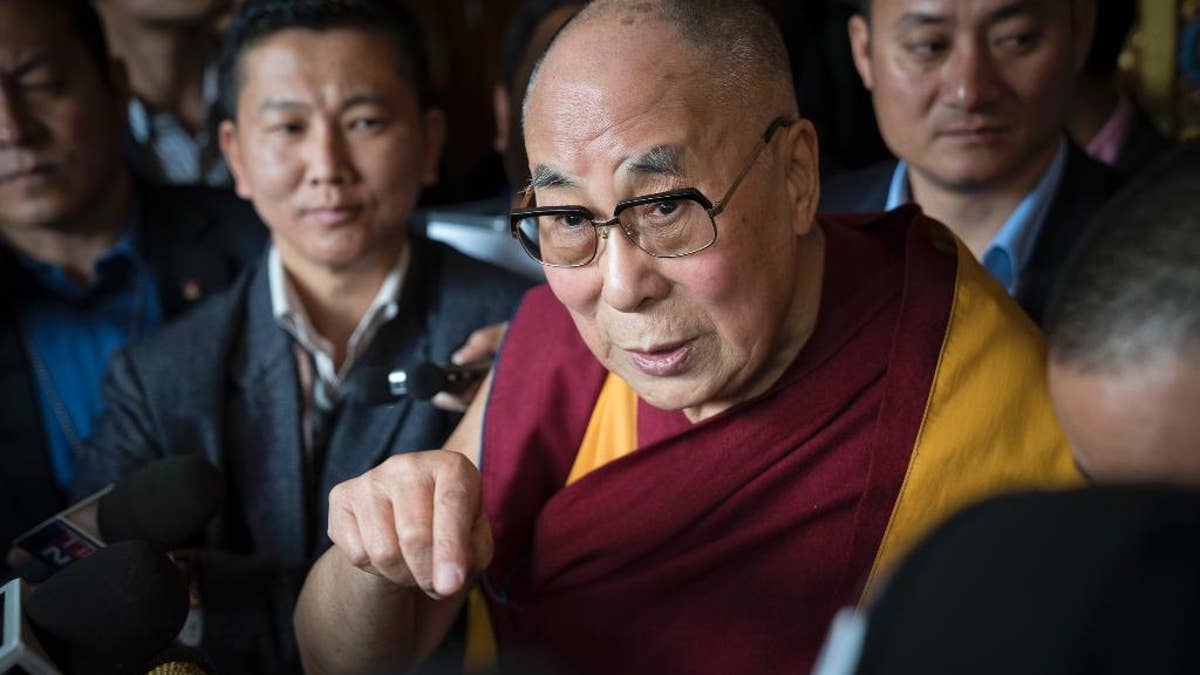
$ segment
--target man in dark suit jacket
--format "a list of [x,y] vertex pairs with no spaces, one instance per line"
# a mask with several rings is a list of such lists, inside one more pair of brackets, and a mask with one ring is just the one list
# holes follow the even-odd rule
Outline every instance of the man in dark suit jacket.
[[909,0],[860,0],[860,11],[849,22],[855,64],[874,101],[877,120],[886,143],[899,160],[836,178],[823,186],[822,212],[889,209],[912,201],[953,230],[1035,321],[1039,320],[1066,258],[1098,209],[1120,185],[1120,177],[1074,148],[1065,136],[1071,93],[1088,51],[1092,14],[1069,3],[1011,8],[1004,0],[988,0],[971,4]]
[[[1014,297],[1034,321],[1040,324],[1050,295],[1062,272],[1063,265],[1097,213],[1122,184],[1121,178],[1111,170],[1086,156],[1075,144],[1068,144],[1060,183],[1051,200],[1031,249]],[[900,161],[891,160],[858,171],[840,175],[822,184],[820,211],[826,213],[887,210],[889,206],[889,191]]]
[[[0,91],[4,113],[0,120],[0,323],[0,491],[0,552],[5,551],[13,538],[64,507],[80,438],[90,428],[100,396],[100,376],[110,351],[180,313],[202,297],[231,283],[240,269],[260,253],[267,234],[248,204],[229,193],[200,189],[160,189],[134,182],[120,152],[125,94],[120,66],[109,61],[99,22],[88,2],[55,1],[50,3],[14,2],[0,6],[0,71],[16,82]],[[8,572],[0,559],[0,578]]]
[[221,141],[240,195],[251,199],[270,230],[271,248],[238,284],[186,318],[115,357],[106,382],[107,411],[87,444],[81,462],[78,496],[158,457],[193,453],[207,458],[226,474],[226,496],[220,513],[207,531],[194,567],[203,615],[203,645],[219,672],[298,672],[300,665],[291,626],[292,609],[310,562],[330,545],[326,532],[328,491],[395,453],[439,447],[457,422],[457,415],[409,398],[380,408],[361,404],[350,394],[375,365],[405,366],[424,361],[448,363],[475,330],[508,320],[530,282],[405,232],[408,214],[421,189],[436,178],[445,121],[431,102],[417,25],[401,5],[363,0],[275,2],[250,0],[233,17],[221,63],[228,121],[222,125]]

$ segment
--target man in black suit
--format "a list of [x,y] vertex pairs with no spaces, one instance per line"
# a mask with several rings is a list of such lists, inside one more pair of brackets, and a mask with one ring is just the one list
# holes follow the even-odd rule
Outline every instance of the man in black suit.
[[855,65],[872,96],[882,136],[899,160],[838,177],[823,185],[822,212],[887,210],[908,202],[916,202],[930,215],[948,225],[1038,323],[1064,261],[1096,212],[1120,184],[1118,175],[1087,157],[1069,141],[1065,132],[1074,83],[1088,53],[1094,8],[1089,0],[1019,3],[997,0],[964,3],[953,0],[860,0],[860,11],[849,24]]
[[[64,507],[80,446],[101,406],[100,380],[109,357],[121,344],[147,333],[206,295],[229,284],[240,268],[261,250],[266,233],[248,205],[230,194],[198,189],[161,190],[133,181],[121,153],[126,90],[123,67],[110,59],[99,21],[87,0],[15,0],[0,4],[0,246],[0,424],[0,551],[5,551],[15,536]],[[0,577],[7,573],[0,560]]]
[[436,178],[444,127],[442,113],[433,106],[420,36],[412,17],[397,3],[366,0],[249,1],[235,15],[221,56],[222,100],[230,119],[221,126],[221,142],[239,194],[251,200],[270,230],[270,250],[242,280],[202,308],[115,358],[104,390],[109,409],[84,450],[79,496],[143,463],[168,455],[199,454],[223,469],[227,479],[225,504],[206,534],[196,565],[204,619],[203,644],[220,672],[296,672],[300,669],[291,624],[292,608],[310,562],[331,545],[326,534],[328,490],[396,453],[439,447],[459,418],[424,401],[403,399],[391,406],[366,406],[346,394],[357,379],[373,372],[363,366],[449,362],[474,330],[508,320],[529,282],[406,232],[406,220],[422,188]]

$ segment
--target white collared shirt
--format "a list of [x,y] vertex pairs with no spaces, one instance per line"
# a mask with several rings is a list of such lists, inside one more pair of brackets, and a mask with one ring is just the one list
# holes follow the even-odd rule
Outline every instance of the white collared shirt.
[[287,275],[277,250],[273,245],[268,253],[268,271],[273,313],[276,321],[311,358],[322,386],[315,389],[335,397],[344,378],[369,345],[382,324],[394,318],[398,312],[398,303],[409,261],[409,248],[405,246],[395,265],[383,281],[375,297],[348,340],[345,359],[340,368],[335,368],[335,349],[331,342],[317,331],[311,322],[290,279]]

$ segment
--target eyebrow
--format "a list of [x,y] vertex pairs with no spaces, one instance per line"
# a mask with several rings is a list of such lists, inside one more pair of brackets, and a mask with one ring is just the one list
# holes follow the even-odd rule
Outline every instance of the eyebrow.
[[348,109],[355,106],[364,105],[385,105],[387,101],[386,97],[377,93],[363,93],[351,96],[344,101],[341,107],[343,109]]
[[1017,0],[1009,4],[993,10],[987,14],[987,22],[991,23],[1010,18],[1017,15],[1032,12],[1042,4],[1033,0]]
[[18,78],[41,67],[52,67],[57,64],[57,60],[51,55],[47,53],[36,54],[17,64],[11,71],[11,75]]
[[291,110],[307,108],[308,104],[302,101],[294,99],[276,98],[266,100],[258,106],[259,112],[264,112],[282,110]]
[[681,162],[682,150],[678,146],[660,145],[652,148],[648,151],[627,161],[626,166],[628,170],[636,174],[649,175],[658,175],[681,176],[682,172]]
[[[272,98],[263,102],[259,107],[260,112],[279,110],[289,110],[308,108],[310,103],[299,99],[278,98]],[[376,93],[363,93],[350,96],[339,106],[343,110],[362,105],[385,105],[386,97]]]
[[555,187],[578,187],[577,182],[555,169],[543,164],[540,164],[534,168],[527,190],[540,189]]
[[941,26],[950,24],[951,20],[947,15],[916,11],[907,11],[896,22],[896,26],[901,28],[935,26]]

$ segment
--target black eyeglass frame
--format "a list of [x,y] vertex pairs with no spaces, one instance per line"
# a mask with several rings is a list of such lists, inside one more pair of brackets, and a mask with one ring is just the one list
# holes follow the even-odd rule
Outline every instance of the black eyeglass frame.
[[[638,249],[655,258],[664,259],[680,258],[700,252],[714,245],[718,237],[715,218],[721,214],[763,151],[769,144],[779,129],[789,127],[796,120],[781,116],[774,119],[763,134],[749,160],[738,174],[725,194],[715,205],[699,190],[691,187],[666,192],[644,195],[617,202],[612,217],[602,221],[596,221],[591,211],[581,206],[565,206],[518,208],[510,212],[510,230],[512,237],[518,241],[525,252],[536,262],[546,267],[565,268],[583,267],[591,263],[599,252],[600,239],[607,239],[609,229],[615,224]],[[628,231],[620,222],[620,214],[630,208],[653,202],[688,200],[698,203],[709,217],[712,230],[712,237],[705,245],[681,253],[661,254],[648,251],[639,244],[635,234]],[[577,215],[589,222],[594,230],[592,253],[582,262],[568,264],[544,262],[534,253],[519,232],[519,222],[531,218],[560,215]],[[522,201],[525,205],[533,196],[533,189],[525,188]]]

